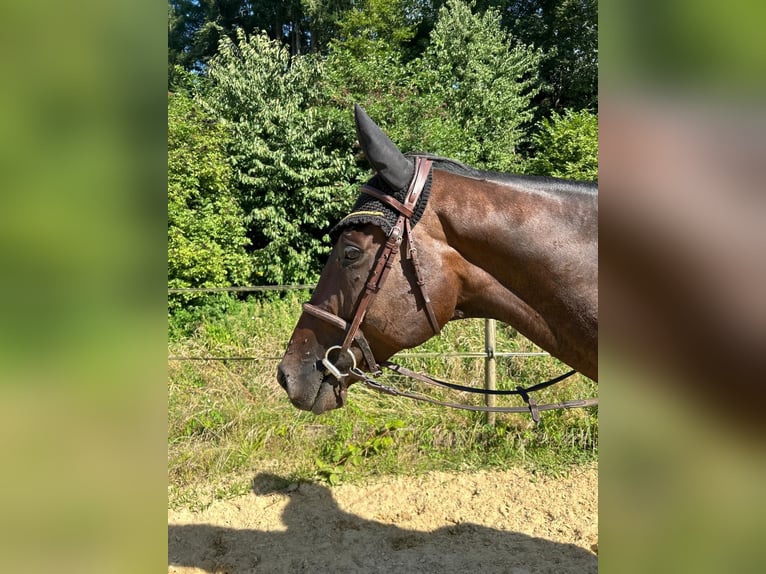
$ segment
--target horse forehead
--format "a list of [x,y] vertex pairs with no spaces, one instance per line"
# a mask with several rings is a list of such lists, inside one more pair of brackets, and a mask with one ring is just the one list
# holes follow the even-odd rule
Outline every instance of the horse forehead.
[[385,239],[385,235],[382,229],[375,225],[371,224],[365,224],[363,225],[353,226],[343,231],[339,238],[339,244],[343,239],[357,243],[364,244],[382,243]]

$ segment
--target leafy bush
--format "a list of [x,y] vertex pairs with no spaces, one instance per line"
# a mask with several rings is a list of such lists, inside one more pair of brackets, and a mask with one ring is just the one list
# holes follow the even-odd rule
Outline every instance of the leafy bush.
[[425,147],[474,166],[503,171],[511,171],[521,163],[516,148],[524,136],[525,123],[532,120],[531,99],[538,90],[537,67],[542,56],[539,51],[514,41],[501,25],[500,15],[495,10],[488,10],[483,14],[472,14],[473,5],[457,0],[449,0],[440,10],[438,19],[430,37],[430,43],[421,60],[413,62],[417,69],[420,91],[436,105],[435,112],[419,132],[426,134]]
[[381,19],[372,15],[366,20],[352,12],[340,25],[348,33],[333,43],[328,60],[327,73],[334,104],[341,109],[350,109],[354,102],[360,102],[370,115],[404,151],[425,151],[453,158],[477,167],[508,171],[521,164],[517,148],[532,117],[531,99],[537,91],[536,67],[541,57],[539,51],[515,42],[502,27],[498,13],[492,9],[482,14],[473,14],[471,5],[459,0],[450,0],[439,11],[437,22],[430,34],[429,45],[422,57],[406,61],[407,43],[413,32],[406,20],[393,22],[389,31],[378,30]]
[[[249,242],[245,235],[242,212],[232,192],[232,173],[225,152],[227,136],[221,125],[203,113],[193,99],[183,94],[171,94],[168,100],[168,286],[172,288],[201,287],[213,287],[241,284],[250,276],[252,265],[245,249]],[[174,310],[184,301],[189,302],[200,297],[187,294],[170,296],[170,309]]]
[[239,201],[245,212],[248,235],[252,242],[256,273],[251,281],[262,284],[307,283],[316,280],[329,248],[325,235],[330,226],[349,206],[356,193],[354,183],[360,174],[351,152],[355,136],[348,122],[341,121],[338,113],[322,105],[322,67],[320,59],[310,56],[291,58],[288,51],[281,43],[269,40],[265,34],[254,34],[249,38],[239,29],[236,43],[226,38],[221,41],[218,53],[210,63],[211,90],[204,96],[210,110],[224,121],[231,133],[229,149]]
[[536,156],[530,161],[529,170],[532,173],[579,180],[598,180],[598,116],[587,110],[576,111],[567,110],[562,114],[553,113],[552,117],[541,121],[538,132],[533,136],[533,141],[538,150]]
[[[352,103],[359,102],[403,150],[430,152],[458,159],[476,167],[504,171],[525,171],[585,179],[597,177],[597,118],[587,112],[570,112],[542,122],[533,142],[538,155],[525,167],[518,148],[529,141],[527,133],[533,110],[532,99],[539,89],[540,52],[509,36],[496,9],[478,13],[475,3],[449,0],[441,6],[426,49],[415,59],[412,44],[419,32],[417,12],[407,12],[407,0],[365,0],[338,19],[338,31],[327,54],[291,55],[284,45],[259,32],[248,36],[240,29],[233,40],[225,36],[202,76],[177,74],[177,85],[196,97],[177,94],[169,99],[169,285],[173,287],[254,284],[312,283],[316,280],[330,248],[326,232],[350,207],[370,169],[355,159]],[[175,297],[170,306],[188,298]]]

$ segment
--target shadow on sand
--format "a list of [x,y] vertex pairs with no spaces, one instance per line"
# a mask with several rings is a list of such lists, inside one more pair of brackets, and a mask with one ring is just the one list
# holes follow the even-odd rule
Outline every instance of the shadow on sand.
[[281,519],[287,528],[286,532],[269,532],[205,524],[168,525],[168,562],[173,572],[173,566],[190,567],[213,573],[264,572],[359,573],[461,573],[469,572],[525,574],[549,572],[597,572],[597,559],[595,555],[577,546],[467,523],[463,523],[429,532],[414,531],[358,517],[339,508],[329,489],[319,484],[303,484],[289,492],[284,479],[270,474],[259,474],[253,481],[253,492],[258,495],[281,494],[290,497]]

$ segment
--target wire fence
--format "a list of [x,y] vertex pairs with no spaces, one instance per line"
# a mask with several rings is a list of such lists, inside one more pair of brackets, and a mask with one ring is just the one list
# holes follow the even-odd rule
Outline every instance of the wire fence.
[[[483,351],[469,352],[424,352],[402,353],[396,355],[400,358],[427,358],[439,357],[450,358],[454,357],[484,359],[484,386],[486,390],[494,390],[496,386],[497,357],[522,357],[551,356],[546,352],[499,352],[495,349],[496,339],[496,323],[494,319],[484,319],[484,337],[485,343]],[[310,290],[314,288],[314,284],[294,284],[290,285],[248,286],[205,288],[169,288],[168,293],[177,293],[192,292],[196,293],[247,292]],[[179,356],[168,356],[168,361],[272,361],[281,360],[282,356],[205,356],[201,357]],[[489,393],[485,398],[485,404],[489,407],[495,407],[495,396]],[[495,412],[486,412],[486,420],[489,425],[495,425]]]
[[[431,358],[438,357],[491,359],[489,358],[551,356],[546,352],[498,352],[494,349],[494,345],[489,345],[485,337],[485,350],[475,352],[428,352],[398,353],[396,357],[405,358]],[[205,288],[168,288],[168,293],[181,293],[188,292],[192,293],[251,292],[310,290],[315,288],[316,284],[291,284],[287,285],[243,286]],[[283,356],[206,356],[200,357],[178,356],[169,356],[168,361],[262,361],[281,360]],[[488,322],[492,319],[485,319],[485,335],[490,327]]]
[[205,293],[234,292],[251,292],[274,291],[305,290],[314,288],[315,284],[294,284],[290,285],[277,285],[255,286],[242,286],[228,287],[206,288],[168,288],[168,293],[182,293],[187,292],[192,293]]

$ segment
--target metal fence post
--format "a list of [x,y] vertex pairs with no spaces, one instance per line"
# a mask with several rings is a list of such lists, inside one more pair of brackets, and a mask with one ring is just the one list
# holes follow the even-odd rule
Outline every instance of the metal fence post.
[[[495,356],[496,336],[496,323],[494,319],[485,319],[485,390],[495,390],[496,386],[496,360]],[[495,407],[495,395],[489,394],[485,395],[485,405],[491,407]],[[491,426],[495,426],[496,413],[492,412],[487,412],[487,424]]]

